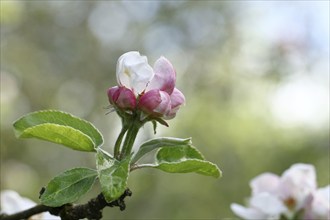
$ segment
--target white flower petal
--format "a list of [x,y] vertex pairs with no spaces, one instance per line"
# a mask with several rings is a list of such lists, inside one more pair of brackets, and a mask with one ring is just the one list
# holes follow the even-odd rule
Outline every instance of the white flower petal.
[[30,208],[36,205],[36,203],[31,200],[26,198],[22,198],[17,192],[10,190],[5,190],[3,191],[2,191],[0,196],[1,206],[1,212],[3,212],[7,214],[13,214],[20,211]]
[[[5,190],[0,192],[0,200],[1,208],[0,213],[4,213],[9,215],[14,214],[18,212],[26,210],[35,206],[37,204],[31,200],[27,198],[21,197],[17,192],[10,190]],[[60,220],[60,217],[55,216],[51,215],[47,212],[43,213],[41,213],[33,216],[28,219],[30,220]]]
[[139,52],[135,51],[131,51],[126,53],[119,57],[117,63],[116,74],[118,83],[120,86],[124,86],[128,88],[133,90],[136,95],[144,91],[151,80],[153,78],[154,74],[152,67],[148,63],[146,56],[141,56]]
[[42,219],[47,220],[61,220],[61,218],[60,217],[49,214],[49,212],[45,212],[41,214],[42,218]]
[[268,193],[264,192],[252,197],[250,200],[250,205],[255,208],[266,214],[268,220],[269,219],[278,219],[281,213],[285,212],[286,208],[280,199]]
[[132,89],[134,93],[139,94],[145,90],[152,78],[153,78],[154,74],[152,67],[150,66],[146,63],[140,63],[133,66],[129,66],[128,69],[131,75],[130,80],[130,84]]
[[314,194],[314,198],[312,204],[311,209],[309,212],[312,214],[310,214],[313,219],[330,219],[330,185],[326,186],[328,187],[321,188],[317,190]]
[[294,164],[287,170],[283,174],[280,180],[279,193],[280,197],[284,200],[290,199],[294,199],[295,203],[295,210],[298,210],[304,207],[310,200],[311,194],[315,191],[317,186],[315,170],[314,166],[307,164]]
[[236,203],[230,205],[231,209],[231,210],[238,216],[243,219],[250,220],[264,220],[266,217],[263,213],[255,209],[251,208],[247,208],[238,204],[234,204]]
[[255,195],[263,192],[276,193],[277,190],[279,185],[280,180],[279,176],[276,175],[272,173],[264,173],[256,177],[250,181],[250,186],[252,189],[252,195]]

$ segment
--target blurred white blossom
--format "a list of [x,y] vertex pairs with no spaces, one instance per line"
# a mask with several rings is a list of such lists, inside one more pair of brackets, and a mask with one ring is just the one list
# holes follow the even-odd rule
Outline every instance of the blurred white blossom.
[[[31,200],[27,198],[21,197],[17,192],[10,190],[5,190],[0,192],[0,202],[1,206],[0,213],[4,213],[8,215],[14,214],[18,212],[26,210],[35,206],[37,204]],[[41,219],[48,220],[60,220],[60,217],[55,216],[51,215],[47,212],[43,213],[41,213],[37,215],[35,215],[29,218],[29,220],[43,220]]]
[[258,176],[251,180],[250,185],[252,191],[252,195],[248,202],[248,207],[245,207],[238,204],[232,204],[231,207],[232,211],[238,216],[244,219],[305,219],[330,219],[330,185],[326,187],[318,189],[317,188],[315,169],[313,165],[305,164],[295,164],[283,173],[281,177],[271,173],[265,173]]

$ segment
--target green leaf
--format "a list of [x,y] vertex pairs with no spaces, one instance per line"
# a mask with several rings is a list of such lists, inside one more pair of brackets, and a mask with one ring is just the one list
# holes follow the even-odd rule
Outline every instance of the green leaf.
[[193,172],[204,175],[208,176],[212,176],[217,178],[221,176],[221,172],[218,167],[214,164],[208,161],[206,161],[195,159],[189,159],[184,161],[176,162],[162,162],[155,166],[153,167],[163,171],[171,173],[186,173]]
[[60,144],[73,149],[83,151],[96,151],[93,149],[103,144],[103,140],[102,136],[98,130],[89,122],[64,112],[52,110],[46,110],[44,111],[39,111],[27,114],[19,119],[13,124],[15,133],[16,136],[20,138],[36,138]]
[[98,174],[103,194],[107,202],[110,202],[120,197],[124,192],[126,188],[129,172],[130,156],[120,161],[117,160],[99,150],[98,149],[96,156]]
[[180,146],[187,146],[191,144],[191,138],[183,139],[167,137],[164,137],[160,138],[152,139],[146,142],[141,145],[138,151],[134,156],[131,162],[131,164],[134,164],[135,163],[146,154],[155,149],[162,148]]
[[181,146],[175,146],[168,148],[160,148],[156,155],[156,160],[155,164],[147,164],[137,165],[138,168],[148,167],[160,169],[160,170],[171,173],[186,173],[193,172],[204,175],[208,176],[212,176],[217,178],[221,176],[221,172],[219,168],[214,164],[208,161],[205,161],[202,155],[197,149],[192,146],[188,145]]
[[90,138],[81,132],[70,127],[66,126],[47,123],[34,126],[25,130],[20,137],[25,138],[33,137],[55,143],[61,144],[75,150],[84,151],[94,151],[94,144]]
[[73,168],[75,169],[68,170],[62,173],[51,180],[46,187],[45,192],[41,195],[40,200],[41,198],[41,203],[47,206],[53,207],[57,207],[61,206],[65,204],[74,202],[80,198],[83,195],[88,192],[94,183],[97,176],[97,171],[87,168]]
[[178,162],[189,159],[195,159],[204,160],[204,158],[200,152],[194,147],[190,145],[184,145],[182,146],[175,146],[171,148],[162,148],[157,152],[156,156],[156,160],[158,163],[165,162]]

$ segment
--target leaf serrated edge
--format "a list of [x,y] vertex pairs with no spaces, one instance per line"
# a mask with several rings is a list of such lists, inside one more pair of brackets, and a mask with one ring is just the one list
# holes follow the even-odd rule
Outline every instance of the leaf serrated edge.
[[[122,162],[126,160],[128,160],[127,163],[127,173],[126,177],[124,181],[124,183],[127,187],[128,180],[130,169],[130,162],[132,159],[132,157],[130,156],[120,161],[116,160],[117,159],[111,157],[112,160],[114,160],[114,165],[115,165]],[[100,169],[99,166],[98,161],[96,161],[97,170],[98,176],[101,186],[102,192],[107,202],[110,202],[116,199],[117,198],[111,199],[113,200],[108,200],[106,196],[103,192],[103,188],[100,180],[101,178],[101,171],[103,171],[107,169],[109,169],[113,166],[106,168]],[[97,155],[101,153],[108,156],[107,153],[104,153],[103,150],[98,150],[96,156],[97,157],[99,156]],[[106,158],[102,157],[106,160],[108,159]],[[117,166],[121,168],[123,167],[119,166]],[[96,160],[98,160],[97,158]]]
[[[133,156],[131,160],[131,164],[134,164],[146,155],[146,154],[155,150],[158,149],[158,151],[163,148],[169,147],[184,146],[188,146],[192,145],[192,139],[191,137],[183,139],[179,138],[167,137],[158,137],[160,138],[156,138],[146,141],[140,145],[139,149]],[[147,147],[151,145],[156,145],[149,150],[142,154],[141,153]],[[168,143],[170,140],[177,141],[180,143]],[[201,156],[203,158],[204,158],[202,154],[196,149]],[[162,143],[162,141],[167,143]],[[152,143],[155,142],[157,143]]]
[[[92,143],[93,141],[95,147],[99,147],[100,146],[104,143],[104,139],[102,133],[90,122],[86,120],[79,117],[75,116],[74,115],[67,112],[62,111],[58,110],[48,109],[50,110],[42,110],[36,111],[29,113],[26,114],[22,116],[13,122],[13,124],[14,128],[15,126],[15,124],[24,118],[30,116],[28,115],[32,115],[40,113],[46,113],[53,112],[63,114],[75,119],[76,119],[85,123],[91,126],[97,132],[101,139],[101,143],[98,145],[95,143],[93,139],[92,138]],[[17,134],[17,132],[21,132],[15,128],[14,131],[16,137],[17,137],[21,136]],[[83,132],[81,133],[83,133],[88,136],[88,135]],[[56,124],[54,123],[49,123],[52,124]],[[40,124],[45,124],[43,123],[42,123]],[[46,121],[45,123],[47,123]],[[26,130],[25,128],[24,130]]]
[[[188,144],[190,145],[183,145],[171,146],[171,148],[189,147],[195,151],[201,158],[202,159],[196,158],[182,158],[185,159],[196,159],[204,161],[205,159],[205,158],[202,154],[197,148],[192,145]],[[159,152],[163,150],[167,150],[169,148],[165,147],[162,147],[158,149],[155,155],[155,160],[158,161],[158,160],[157,156]]]
[[[91,175],[87,177],[85,176],[77,181],[70,185],[71,186],[79,182],[84,179],[94,176],[95,176],[94,180],[93,182],[89,188],[85,193],[89,192],[92,187],[94,184],[98,176],[97,173],[97,171],[93,169],[81,167],[77,168],[75,168],[67,170],[59,174],[50,180],[46,187],[46,189],[47,191],[47,186],[53,181],[58,178],[65,173],[69,172],[70,171],[76,170],[83,169],[91,171],[93,171],[96,173],[93,175]],[[47,205],[47,203],[51,198],[48,197],[50,196],[44,196],[46,191],[45,190],[44,194],[41,195],[40,198],[41,203]],[[70,187],[68,187],[63,188],[66,189]],[[57,191],[56,195],[59,194]],[[47,199],[42,199],[45,198]],[[63,191],[62,189],[61,191]]]
[[[80,134],[85,137],[90,141],[93,146],[94,152],[96,147],[94,142],[89,136],[82,132],[81,131],[69,126],[67,126],[51,123],[42,123],[44,124],[39,124],[35,126],[34,126],[28,128],[23,131],[19,138],[32,138],[28,136],[25,137],[24,134],[29,134],[28,132],[37,128],[45,125],[49,125],[57,127],[62,127],[69,128]],[[77,148],[73,148],[67,145],[65,145],[61,143],[51,141],[45,138],[34,136],[33,137],[35,138],[50,142],[60,144],[64,146],[68,147],[75,150],[91,152],[91,150],[85,150]],[[64,137],[66,136],[60,135]]]
[[[148,166],[153,168],[157,168],[161,165],[164,164],[171,165],[169,166],[175,165],[188,161],[194,161],[199,162],[206,163],[214,167],[216,171],[218,171],[216,176],[212,175],[209,175],[214,177],[217,178],[218,178],[222,176],[222,172],[218,167],[217,165],[209,161],[197,159],[186,159],[181,161],[175,162],[166,162],[158,163],[153,165],[153,164],[149,164],[153,166]],[[198,173],[204,175],[206,175],[201,173],[203,172],[194,171],[190,171],[193,172]],[[164,172],[166,172],[165,170]]]

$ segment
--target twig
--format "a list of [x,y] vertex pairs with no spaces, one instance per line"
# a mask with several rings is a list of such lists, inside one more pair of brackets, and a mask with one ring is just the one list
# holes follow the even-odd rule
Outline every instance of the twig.
[[91,200],[85,204],[79,205],[67,204],[60,207],[50,207],[43,205],[37,205],[27,210],[16,213],[11,215],[1,214],[0,217],[1,220],[14,220],[27,219],[32,216],[36,214],[48,211],[52,215],[60,216],[62,220],[76,220],[85,218],[89,219],[98,220],[102,218],[102,210],[106,207],[111,207],[118,206],[122,212],[126,207],[124,200],[126,196],[132,196],[132,192],[127,188],[121,197],[116,200],[109,203],[107,203],[102,193],[95,198]]
[[23,219],[27,219],[32,216],[36,214],[44,212],[49,211],[50,207],[49,207],[42,205],[38,205],[36,206],[21,212],[16,213],[11,215],[1,214],[0,217],[1,220],[14,220]]

